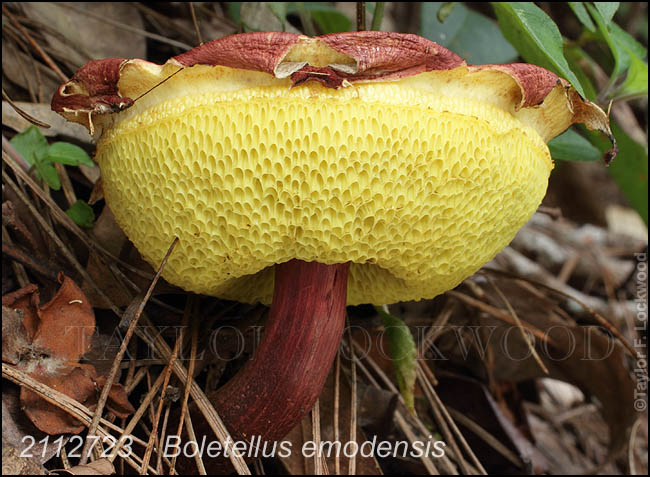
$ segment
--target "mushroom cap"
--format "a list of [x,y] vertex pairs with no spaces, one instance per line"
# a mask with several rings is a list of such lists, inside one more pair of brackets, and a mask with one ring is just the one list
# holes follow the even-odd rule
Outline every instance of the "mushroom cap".
[[245,302],[271,302],[274,276],[272,265],[294,259],[331,264],[349,262],[348,304],[387,303],[433,297],[459,284],[504,248],[535,211],[544,196],[553,164],[546,142],[577,121],[611,136],[606,115],[594,104],[583,100],[568,83],[540,67],[522,64],[469,66],[453,52],[416,35],[379,32],[358,32],[309,37],[285,33],[255,33],[234,35],[208,43],[159,65],[140,60],[113,59],[90,62],[57,91],[52,108],[70,120],[84,124],[97,136],[97,159],[102,171],[105,198],[122,228],[148,262],[158,267],[175,235],[180,239],[163,272],[164,279],[187,290]]

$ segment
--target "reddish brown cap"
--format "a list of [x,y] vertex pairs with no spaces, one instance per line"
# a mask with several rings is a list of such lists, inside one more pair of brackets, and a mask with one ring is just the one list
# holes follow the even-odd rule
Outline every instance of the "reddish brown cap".
[[[515,111],[539,105],[550,100],[558,102],[573,115],[543,135],[547,140],[562,132],[570,123],[583,122],[588,128],[603,131],[615,144],[608,157],[615,155],[616,146],[609,125],[607,116],[597,105],[581,98],[568,82],[545,69],[534,65],[521,64],[467,66],[462,58],[438,44],[416,35],[373,31],[328,34],[316,38],[290,33],[270,32],[236,34],[212,41],[172,58],[163,66],[136,59],[114,58],[89,62],[76,73],[71,80],[61,86],[52,99],[52,108],[70,120],[84,124],[93,132],[93,123],[99,116],[116,113],[131,106],[137,98],[180,70],[197,65],[217,66],[265,73],[277,79],[290,78],[289,86],[311,81],[317,81],[328,87],[337,89],[356,82],[393,81],[432,71],[449,71],[460,68],[467,74],[489,71],[501,72],[517,84],[516,90],[510,88],[507,94],[516,96]],[[137,67],[151,77],[142,79],[134,86],[132,80],[127,88],[121,80],[124,70],[130,67]],[[554,121],[548,114],[533,118],[532,122]],[[504,91],[509,86],[504,82]]]

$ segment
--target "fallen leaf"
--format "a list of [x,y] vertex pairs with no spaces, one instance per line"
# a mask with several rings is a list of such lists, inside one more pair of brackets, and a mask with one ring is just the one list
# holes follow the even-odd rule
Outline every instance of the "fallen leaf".
[[[97,283],[102,283],[102,290],[112,301],[117,306],[127,306],[131,300],[129,293],[118,283],[116,278],[106,264],[101,259],[97,253],[91,250],[86,268],[89,275]],[[99,244],[115,256],[119,256],[123,246],[127,240],[124,233],[116,222],[109,207],[105,207],[96,221],[91,233]],[[81,287],[95,307],[107,309],[111,306],[105,299],[96,292],[94,288],[84,281]]]
[[[79,124],[67,121],[61,116],[52,110],[50,104],[15,101],[16,106],[35,118],[48,124],[51,128],[38,128],[42,135],[46,137],[62,136],[67,138],[71,138],[90,145],[92,138],[86,128]],[[10,106],[8,102],[2,101],[2,125],[12,129],[17,132],[21,132],[28,128],[32,124],[21,116]]]
[[[133,6],[126,3],[112,2],[73,2],[45,3],[22,4],[22,8],[31,20],[45,24],[57,31],[58,35],[52,34],[45,30],[41,32],[51,47],[76,66],[80,66],[92,59],[116,57],[146,58],[146,40],[142,34],[124,29],[102,20],[106,18],[135,29],[144,30],[142,19],[138,10]],[[66,41],[62,40],[60,36],[64,37]]]
[[[106,382],[105,378],[98,377],[94,366],[78,362],[90,348],[95,330],[95,317],[89,301],[73,280],[61,273],[57,279],[61,285],[55,296],[46,305],[40,306],[39,291],[35,285],[29,285],[15,292],[3,296],[3,315],[6,306],[23,313],[23,337],[11,338],[7,333],[13,333],[17,328],[15,317],[7,320],[10,324],[3,328],[3,342],[10,342],[11,352],[7,355],[14,364],[35,379],[53,389],[69,396],[92,410],[96,405],[102,388]],[[86,427],[69,414],[26,388],[22,388],[20,395],[21,404],[26,414],[37,428],[49,434],[70,433],[77,434]],[[126,417],[134,411],[121,384],[114,383],[108,395],[107,409],[119,417]]]
[[21,356],[29,350],[29,338],[26,330],[23,324],[24,313],[20,310],[14,310],[3,305],[2,312],[2,361],[16,365],[19,361]]
[[[38,317],[32,302],[34,296],[38,297],[38,287],[32,283],[20,289],[3,295],[2,300],[3,307],[7,307],[12,309],[21,311],[23,314],[23,326],[26,331],[28,341],[31,343],[37,330],[38,324]],[[3,337],[3,343],[5,338]],[[4,313],[3,318],[4,321]],[[4,327],[3,332],[4,335]]]
[[[49,436],[37,428],[23,411],[20,399],[20,387],[11,382],[4,381],[2,388],[2,441],[3,447],[9,445],[24,451],[27,443],[31,443],[33,437],[34,443],[30,449],[31,453],[29,460],[39,465],[46,463],[58,453],[58,445],[52,445],[52,441],[45,438]],[[62,435],[61,446],[67,442],[68,437]],[[15,472],[3,472],[3,475],[15,474]],[[5,462],[3,456],[3,471]]]
[[[539,473],[545,473],[547,464],[535,449],[533,445],[511,421],[509,416],[505,415],[484,384],[475,379],[452,373],[447,373],[440,377],[437,389],[438,394],[459,427],[474,453],[481,458],[481,462],[486,469],[498,470],[506,474],[531,473],[533,468]],[[480,436],[475,434],[472,429],[463,425],[463,421],[455,417],[456,412],[473,422],[491,435],[505,449],[500,452],[496,450]],[[504,456],[506,452],[508,457]]]
[[[436,344],[437,351],[449,361],[472,371],[475,375],[496,380],[519,382],[540,377],[550,377],[575,385],[587,395],[597,398],[600,411],[610,430],[610,453],[616,453],[626,445],[631,427],[638,415],[634,408],[635,383],[626,365],[626,356],[623,346],[597,327],[579,325],[558,315],[554,310],[552,302],[543,300],[510,280],[494,278],[495,283],[505,295],[521,320],[544,332],[546,340],[534,339],[535,350],[550,373],[545,375],[516,327],[482,313],[479,324],[465,308],[452,316],[448,325],[450,330],[456,327],[454,332],[446,333]],[[486,287],[484,299],[494,303],[502,303],[490,287]],[[464,330],[466,339],[461,344],[459,330]]]
[[111,475],[115,474],[115,469],[111,461],[105,457],[94,461],[86,465],[79,465],[66,469],[57,469],[52,471],[52,473],[67,475]]
[[[111,388],[106,406],[109,411],[119,418],[124,419],[134,412],[135,410],[128,400],[128,397],[124,388],[120,383],[113,383]],[[103,376],[97,378],[96,383],[102,389],[106,384],[106,378]]]
[[[12,41],[2,41],[2,72],[11,82],[22,88],[29,89],[27,85],[31,85],[31,89],[36,95],[40,94],[39,101],[43,101],[47,98],[51,98],[54,93],[59,87],[61,80],[49,67],[18,49]],[[38,68],[39,83],[33,80],[37,75],[34,68]]]
[[43,467],[34,461],[34,459],[20,456],[24,451],[24,446],[22,445],[19,447],[9,442],[5,442],[3,437],[2,446],[2,475],[45,475],[49,472]]
[[95,327],[95,317],[89,302],[83,293],[72,280],[61,273],[58,278],[61,286],[53,299],[42,307],[38,307],[39,325],[33,340],[35,349],[62,360],[76,362],[88,351]]
[[[96,400],[96,385],[86,368],[65,366],[54,360],[42,361],[29,375],[55,390],[65,394],[88,407]],[[64,433],[79,434],[85,427],[82,423],[63,410],[42,399],[39,395],[25,388],[21,388],[20,400],[25,412],[37,428],[50,435]]]

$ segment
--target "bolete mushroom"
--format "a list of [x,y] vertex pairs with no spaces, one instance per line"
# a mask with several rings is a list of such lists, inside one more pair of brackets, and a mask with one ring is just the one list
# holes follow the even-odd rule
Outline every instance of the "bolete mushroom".
[[58,90],[52,101],[53,109],[71,121],[85,125],[97,139],[96,159],[102,172],[105,197],[118,222],[146,260],[157,267],[175,236],[180,240],[162,274],[170,282],[189,291],[234,300],[272,304],[268,323],[255,358],[210,398],[235,439],[257,435],[268,441],[281,438],[313,407],[336,352],[344,326],[345,304],[383,304],[434,297],[462,282],[505,247],[536,210],[544,195],[553,162],[545,143],[578,121],[611,137],[607,116],[598,106],[582,99],[570,84],[543,68],[526,64],[470,66],[446,48],[416,35],[366,31],[310,37],[287,33],[250,33],[233,35],[201,45],[160,65],[137,59],[109,59],[89,62]]

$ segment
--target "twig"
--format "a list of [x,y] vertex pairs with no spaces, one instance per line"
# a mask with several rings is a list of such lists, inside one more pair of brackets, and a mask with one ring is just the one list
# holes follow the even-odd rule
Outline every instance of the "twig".
[[637,432],[642,420],[642,416],[639,416],[632,426],[628,448],[628,457],[629,475],[637,475],[636,465],[634,453],[635,449],[635,441]]
[[[446,294],[455,297],[467,304],[485,312],[512,325],[517,325],[516,321],[508,314],[499,309],[465,294],[454,290],[450,290],[444,293]],[[552,339],[549,337],[541,330],[528,323],[525,322],[521,324],[527,328],[530,332],[540,340],[552,343]]]
[[197,37],[199,44],[199,45],[203,44],[203,41],[199,26],[194,7],[194,2],[189,2],[188,6],[191,14],[193,24]]
[[[3,169],[2,174],[5,182],[25,204],[36,221],[52,242],[75,269],[93,288],[97,293],[111,305],[111,309],[118,317],[122,312],[112,302],[108,296],[102,290],[61,240],[52,227],[47,222],[30,202],[25,195]],[[18,172],[27,175],[18,166],[14,170]],[[7,159],[4,150],[3,152],[3,159]],[[11,164],[14,162],[8,159],[7,163]]]
[[[132,434],[134,428],[140,421],[142,417],[149,408],[151,403],[153,400],[164,379],[164,375],[162,373],[151,386],[150,388],[143,398],[141,403],[118,439],[116,444],[112,449],[108,458],[112,463],[118,457],[121,450],[125,435]],[[137,471],[141,471],[140,467],[138,467]]]
[[[512,279],[524,280],[532,284],[550,291],[576,303],[581,307],[600,324],[615,336],[620,341],[630,354],[631,356],[636,357],[637,353],[633,346],[623,337],[616,327],[611,324],[599,313],[590,307],[585,301],[592,297],[586,296],[574,289],[565,285],[558,283],[556,279],[531,261],[511,248],[512,247],[508,247],[502,251],[502,256],[508,257],[511,264],[514,264],[516,260],[524,261],[527,266],[532,266],[537,273],[548,280],[551,285],[542,282],[525,276],[515,274],[502,270],[494,269],[490,267],[484,267],[482,270]],[[561,288],[569,288],[571,293],[564,292]]]
[[[194,380],[188,377],[188,372],[177,359],[173,364],[174,372],[181,382],[191,379],[190,393],[195,404],[205,417],[208,424],[219,440],[224,450],[228,451],[229,457],[236,471],[241,475],[250,475],[250,472],[245,462],[238,452],[232,451],[233,440],[223,422],[201,388]],[[139,337],[156,350],[161,357],[168,359],[171,355],[171,350],[166,342],[159,334],[154,337],[148,336],[139,328],[135,330]],[[154,326],[146,316],[142,316],[141,320],[147,328]]]
[[549,371],[542,361],[530,340],[528,334],[524,330],[520,319],[509,301],[493,280],[489,277],[487,277],[488,281],[505,304],[508,310],[516,322],[517,326],[521,333],[522,337],[534,358],[542,370],[547,375],[549,375]]
[[[166,433],[168,426],[168,422],[170,413],[171,405],[171,401],[166,403],[165,410],[165,414],[163,419],[162,432],[160,437],[159,442],[164,444],[165,442]],[[159,474],[163,474],[162,461],[164,445],[163,447],[162,445],[157,454],[157,461],[156,468]],[[161,395],[161,401],[163,400]]]
[[356,23],[357,31],[366,31],[366,2],[356,2]]
[[[3,155],[3,159],[20,179],[26,183],[30,188],[48,207],[55,219],[84,243],[90,249],[105,257],[109,258],[137,275],[150,280],[153,279],[153,275],[138,269],[123,261],[111,253],[81,230],[77,224],[55,203],[26,171],[29,171],[30,167],[11,145],[3,135],[2,139]],[[117,317],[121,315],[120,311],[112,308],[116,313]],[[106,296],[101,290],[97,291],[104,297]]]
[[[384,383],[392,392],[396,394],[401,405],[406,409],[405,402],[398,389],[390,380],[376,363],[368,355],[364,358],[372,368],[381,378]],[[411,444],[416,440],[416,436],[410,429],[406,419],[402,413],[398,410],[395,414],[395,418],[398,426],[407,437]],[[370,383],[375,387],[381,389],[382,387],[358,358],[351,354],[356,364]],[[439,475],[437,468],[431,459],[426,453],[422,453],[420,459],[430,475]],[[418,417],[412,417],[418,425],[423,435],[431,434]],[[351,345],[360,349],[362,348],[357,342],[353,340]],[[448,473],[457,473],[449,465]],[[342,342],[343,345],[349,350],[350,346]],[[449,463],[443,457],[442,462]],[[407,409],[407,414],[411,416]]]
[[[22,371],[2,362],[2,376],[18,385],[27,389],[35,393],[44,400],[69,414],[81,422],[88,427],[91,421],[90,416],[92,413],[87,407],[66,395],[36,380]],[[101,418],[101,424],[119,432],[125,437],[133,438],[133,442],[143,443],[141,440],[108,421]],[[124,457],[127,463],[137,470],[139,470],[139,465],[131,459],[137,457],[134,455]],[[99,431],[102,436],[106,436],[111,435],[105,430],[99,427]],[[151,472],[155,469],[149,469]]]
[[[106,379],[106,383],[100,395],[95,413],[88,432],[88,436],[94,435],[114,380],[120,367],[120,363],[146,304],[154,289],[170,256],[179,240],[178,237],[175,237],[166,254],[157,272],[144,297],[140,300],[128,329],[120,345],[120,348],[113,361],[111,369]],[[95,443],[93,439],[86,439],[80,462],[81,466],[87,463],[88,450],[91,450]],[[128,317],[131,306],[125,311],[123,318]],[[131,304],[138,303],[139,296]]]
[[[164,381],[156,415],[154,419],[149,442],[143,458],[143,465],[141,471],[143,473],[148,464],[153,448],[154,438],[157,434],[158,425],[165,401],[165,397],[171,374],[172,365],[176,361],[180,347],[184,340],[185,331],[188,327],[190,313],[189,310],[184,315],[180,334],[177,338],[173,349],[171,357],[163,372],[164,376]],[[161,267],[160,271],[162,271],[163,266],[170,254],[173,248],[178,241],[176,237]],[[153,290],[151,286],[149,290]]]
[[463,456],[450,427],[445,419],[443,414],[440,408],[442,404],[437,402],[433,396],[434,392],[433,387],[426,377],[422,369],[423,367],[418,361],[417,366],[417,377],[424,391],[429,403],[429,406],[432,411],[444,438],[448,442],[456,456],[457,463],[460,467],[463,474],[467,475],[471,474],[468,463]]
[[488,474],[469,445],[463,435],[458,428],[455,422],[449,414],[445,406],[431,385],[429,385],[429,389],[438,409],[439,409],[454,433],[459,440],[461,444],[465,449],[473,463],[480,472],[486,475]]
[[[35,61],[29,49],[19,37],[19,32],[11,24],[7,23],[3,27],[3,33],[6,33],[22,49],[26,56],[29,56],[33,67],[35,71],[35,77],[38,70]],[[16,48],[13,53],[18,64],[18,68],[22,75],[31,101],[35,103],[39,101],[34,90],[31,76],[26,73],[26,68],[20,56],[18,49]],[[12,53],[10,49],[13,47],[10,42],[7,42],[8,55]]]
[[15,104],[11,99],[2,87],[2,96],[4,100],[8,102],[11,107],[22,117],[29,122],[39,127],[46,128],[50,128],[50,125],[35,118],[24,111]]
[[[190,394],[190,384],[193,379],[198,343],[198,331],[199,327],[197,310],[199,305],[198,298],[194,295],[190,294],[187,299],[186,306],[186,313],[192,317],[192,330],[191,343],[190,358],[188,370],[188,377],[185,383],[183,398],[181,405],[181,414],[178,425],[176,435],[180,438],[186,416],[189,416],[188,411],[188,401]],[[174,470],[177,457],[175,454],[172,459],[172,470]]]
[[168,38],[164,36],[153,33],[134,27],[127,25],[123,23],[95,13],[89,10],[82,9],[72,6],[69,2],[64,5],[58,5],[62,8],[71,9],[86,16],[90,17],[124,30],[139,34],[145,37],[186,50],[192,49],[192,46],[182,42]]
[[[333,409],[333,426],[334,442],[339,442],[340,440],[339,420],[340,404],[340,383],[341,361],[340,359],[341,351],[340,346],[337,352],[335,363],[334,384]],[[340,456],[338,452],[334,454],[335,463],[334,461],[335,469],[335,475],[340,475]]]
[[[350,442],[356,442],[357,412],[357,388],[356,359],[354,348],[354,341],[349,323],[349,319],[346,316],[347,330],[349,343],[350,363],[351,378],[350,379],[351,394],[350,413],[350,434],[349,438]],[[355,475],[356,471],[356,453],[354,453],[348,462],[348,475]]]
[[64,194],[64,196],[69,207],[76,203],[77,199],[74,189],[66,170],[65,166],[59,162],[55,162],[54,165],[57,172],[59,176],[61,184],[61,188]]
[[314,457],[314,471],[315,475],[329,475],[329,473],[324,455],[321,451],[321,437],[320,420],[319,399],[317,398],[312,409],[311,414],[312,432],[313,440],[316,450]]
[[29,175],[32,168],[22,156],[18,154],[9,141],[3,134],[2,139],[2,147],[3,151],[7,154],[24,173],[24,176],[30,178],[35,187],[40,188],[36,183]]
[[[187,431],[188,437],[190,442],[198,442],[194,429],[190,413],[187,413],[185,420],[185,426]],[[203,462],[202,456],[200,452],[196,452],[194,457],[197,465],[198,472],[202,475],[206,475],[206,470],[205,465]]]
[[9,18],[19,31],[21,32],[43,59],[48,66],[56,73],[63,82],[67,82],[68,78],[58,67],[47,54],[33,39],[30,35],[15,18],[3,3],[2,8],[3,13],[9,17]]
[[522,467],[522,463],[520,458],[504,445],[495,437],[474,421],[462,413],[449,406],[447,409],[453,418],[465,427],[469,429],[487,444],[517,467]]
[[4,225],[2,226],[2,253],[7,255],[13,259],[14,270],[21,286],[25,286],[30,281],[25,273],[24,265],[29,267],[32,270],[54,281],[57,279],[57,273],[38,260],[30,256],[14,245]]

